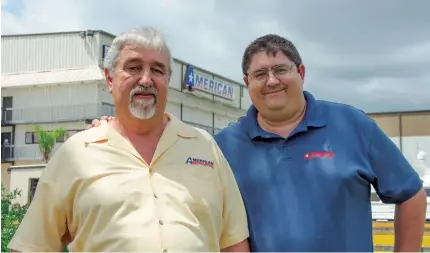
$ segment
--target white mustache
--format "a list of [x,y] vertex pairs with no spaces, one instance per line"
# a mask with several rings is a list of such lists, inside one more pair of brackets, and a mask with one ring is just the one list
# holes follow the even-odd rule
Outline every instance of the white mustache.
[[158,93],[157,89],[153,86],[145,87],[147,86],[137,86],[131,90],[130,93],[130,101],[131,101],[133,96],[138,92],[141,92],[150,93],[154,95],[156,97]]

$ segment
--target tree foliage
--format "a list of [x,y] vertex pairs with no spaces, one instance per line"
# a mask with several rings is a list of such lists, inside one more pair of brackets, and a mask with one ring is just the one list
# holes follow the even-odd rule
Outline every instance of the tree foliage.
[[18,203],[13,203],[13,200],[21,196],[21,191],[16,189],[10,192],[7,192],[2,183],[1,190],[1,252],[9,252],[9,249],[7,247],[9,243],[16,231],[26,212],[28,208],[28,205],[21,205]]
[[62,127],[58,128],[53,131],[43,130],[39,125],[35,127],[37,139],[39,146],[39,148],[43,156],[43,160],[47,163],[50,157],[51,152],[55,145],[58,138],[62,137],[66,134],[66,130]]

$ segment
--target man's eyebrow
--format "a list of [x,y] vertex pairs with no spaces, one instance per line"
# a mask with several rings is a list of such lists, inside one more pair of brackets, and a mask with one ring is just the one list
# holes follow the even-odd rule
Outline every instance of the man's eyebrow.
[[[134,58],[130,58],[125,61],[124,65],[126,65],[134,63],[140,63],[142,62],[140,58],[136,57],[132,57]],[[152,65],[156,67],[161,68],[164,70],[168,69],[167,68],[165,64],[158,61],[154,61]]]
[[125,61],[125,64],[135,63],[136,62],[140,62],[140,59],[136,57],[132,57],[134,58],[130,58]]
[[154,63],[155,67],[156,66],[163,69],[167,69],[166,65],[160,62],[156,61]]

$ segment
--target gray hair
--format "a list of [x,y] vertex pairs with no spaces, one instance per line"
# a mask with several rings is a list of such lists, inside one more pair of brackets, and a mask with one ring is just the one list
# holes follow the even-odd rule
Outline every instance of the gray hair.
[[114,69],[119,59],[120,52],[126,44],[131,44],[148,48],[155,49],[168,54],[169,61],[168,65],[169,81],[172,74],[172,63],[173,61],[170,50],[166,43],[165,37],[157,29],[150,27],[141,27],[122,33],[114,39],[110,47],[104,60],[104,66],[108,71],[110,75],[114,75]]
[[278,35],[273,34],[269,34],[258,38],[251,43],[246,49],[243,56],[242,63],[242,70],[244,75],[246,75],[249,67],[251,63],[252,57],[256,54],[260,52],[264,52],[274,55],[278,52],[282,52],[286,56],[297,66],[303,63],[300,55],[297,49],[291,41],[285,38]]

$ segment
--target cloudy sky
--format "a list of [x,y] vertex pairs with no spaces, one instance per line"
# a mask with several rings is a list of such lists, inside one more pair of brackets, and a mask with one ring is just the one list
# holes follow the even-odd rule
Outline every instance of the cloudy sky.
[[426,0],[403,1],[399,0],[359,1],[331,0],[263,0],[126,0],[122,1],[84,0],[2,0],[2,34],[48,32],[94,29],[99,29],[116,34],[139,25],[148,25],[158,27],[166,34],[175,57],[190,63],[241,82],[241,57],[246,46],[255,38],[270,33],[276,33],[293,41],[297,46],[307,68],[305,88],[315,94],[318,98],[351,104],[367,112],[388,111],[421,110],[430,109],[430,1]]

